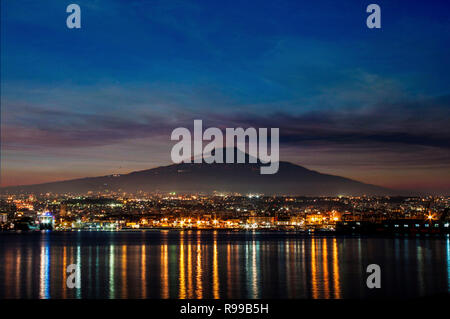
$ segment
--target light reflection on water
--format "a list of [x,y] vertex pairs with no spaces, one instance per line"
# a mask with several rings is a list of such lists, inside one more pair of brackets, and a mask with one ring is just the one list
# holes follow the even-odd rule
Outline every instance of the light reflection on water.
[[[40,259],[40,270],[39,275],[40,273],[39,282],[39,299],[50,299],[50,286],[49,288],[50,280],[50,263],[49,242],[47,241],[41,246]],[[20,272],[18,275],[18,281],[20,284]],[[20,268],[20,264],[16,265],[21,269]],[[18,258],[19,260],[22,258]]]
[[[230,232],[220,231],[166,231],[129,232],[29,233],[0,233],[0,298],[216,298],[354,298],[377,297],[416,297],[450,292],[450,237],[411,237],[378,238],[334,236],[307,236],[297,233]],[[380,264],[382,272],[382,289],[369,290],[365,284],[367,276],[365,269],[371,263]],[[72,263],[78,264],[82,289],[68,289],[66,283],[68,275],[65,270]]]
[[447,279],[448,285],[448,290],[450,293],[450,238],[447,237],[446,248],[447,246],[447,273],[448,281]]

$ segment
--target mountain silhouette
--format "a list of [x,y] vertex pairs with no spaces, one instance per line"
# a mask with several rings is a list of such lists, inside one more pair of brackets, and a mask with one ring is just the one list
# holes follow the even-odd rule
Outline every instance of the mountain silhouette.
[[[48,192],[60,194],[66,193],[81,194],[109,191],[135,193],[140,191],[152,193],[164,193],[168,192],[187,193],[200,193],[211,194],[215,192],[238,193],[242,194],[255,193],[270,195],[328,196],[334,196],[343,195],[347,196],[372,195],[392,195],[396,192],[389,189],[361,182],[338,176],[324,174],[287,162],[280,161],[278,173],[271,175],[260,175],[260,165],[267,165],[256,159],[257,163],[249,163],[249,155],[245,153],[245,163],[240,164],[234,163],[185,163],[169,165],[146,170],[132,172],[127,174],[93,177],[31,185],[5,187],[0,190],[2,194],[23,193],[43,194]],[[234,153],[234,161],[240,151],[236,149]],[[222,149],[225,159],[226,149]]]

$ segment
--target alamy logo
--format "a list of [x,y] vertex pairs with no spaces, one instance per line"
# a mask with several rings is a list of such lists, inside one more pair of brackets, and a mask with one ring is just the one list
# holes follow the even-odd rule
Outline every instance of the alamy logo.
[[375,264],[371,264],[367,266],[366,271],[366,272],[371,274],[367,277],[366,283],[368,288],[370,289],[377,288],[381,288],[381,269],[379,265]]
[[372,13],[367,17],[366,21],[366,24],[369,29],[377,28],[381,28],[381,9],[379,5],[377,4],[371,4],[367,6],[366,11],[368,13]]
[[77,264],[70,264],[69,266],[68,264],[66,271],[69,275],[67,278],[66,283],[67,287],[70,289],[76,288],[77,289],[81,288],[80,270]]
[[[248,139],[249,158],[249,163],[257,163],[259,158],[259,162],[269,165],[260,167],[260,174],[274,174],[278,171],[279,165],[279,128],[271,128],[270,133],[270,155],[268,152],[268,128],[259,128],[258,132],[255,128],[250,127],[244,130],[243,128],[225,128],[226,152],[226,163],[234,163],[236,158],[236,163],[245,163],[246,157],[244,152],[238,152],[235,155],[235,146],[241,150],[246,150],[246,140]],[[207,128],[203,133],[202,120],[194,120],[193,149],[192,154],[192,139],[190,130],[182,127],[174,129],[171,135],[171,140],[180,141],[174,145],[171,152],[171,158],[174,163],[203,163],[223,163],[224,159],[223,149],[224,143],[223,131],[218,128],[213,127]],[[203,141],[210,141],[203,149]]]
[[66,11],[68,13],[72,13],[67,17],[66,22],[67,28],[71,29],[76,28],[78,29],[81,28],[81,9],[79,5],[77,4],[71,4],[67,6]]

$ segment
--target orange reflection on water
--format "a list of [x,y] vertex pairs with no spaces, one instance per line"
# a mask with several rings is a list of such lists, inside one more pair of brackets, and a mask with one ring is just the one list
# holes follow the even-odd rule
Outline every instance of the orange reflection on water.
[[231,271],[231,246],[229,242],[227,245],[227,292],[228,298],[231,298],[232,290]]
[[322,244],[322,250],[323,270],[324,290],[325,297],[324,295],[324,298],[328,299],[330,298],[329,283],[328,267],[327,244],[327,239],[323,237]]
[[20,296],[20,286],[21,264],[21,250],[19,250],[15,253],[17,253],[16,260],[16,277],[15,281],[16,285],[16,297],[19,298]]
[[335,237],[333,240],[333,276],[334,294],[334,298],[339,299],[341,298],[339,272],[338,256],[337,241]]
[[63,251],[63,271],[62,290],[62,294],[63,298],[66,298],[67,288],[67,282],[66,284],[67,278],[67,250],[66,246],[64,246]]
[[187,292],[188,298],[193,298],[193,294],[192,275],[192,245],[189,241],[188,246],[188,294]]
[[121,286],[122,294],[122,298],[127,298],[127,247],[126,245],[122,245],[121,262],[122,274],[121,272],[122,288]]
[[312,278],[312,295],[314,299],[317,299],[318,297],[318,288],[317,277],[316,258],[316,247],[315,240],[316,239],[312,238],[311,245],[311,258]]
[[162,298],[166,299],[169,298],[168,268],[168,246],[169,245],[165,244],[161,246],[161,269],[162,267],[161,274],[161,294]]
[[146,299],[146,270],[147,272],[146,265],[146,247],[144,243],[143,245],[141,245],[141,289],[142,298]]
[[220,298],[219,293],[219,283],[218,266],[218,262],[217,243],[217,231],[215,231],[214,236],[213,255],[213,297],[214,299],[218,299]]
[[179,263],[180,275],[179,298],[181,299],[185,299],[186,297],[186,291],[185,272],[185,268],[184,249],[184,231],[180,232],[180,252]]
[[200,236],[199,238],[200,233],[198,233],[197,246],[197,254],[196,273],[196,291],[197,297],[198,299],[202,299],[203,295],[202,276],[202,259],[201,252],[202,254],[201,247],[201,243]]

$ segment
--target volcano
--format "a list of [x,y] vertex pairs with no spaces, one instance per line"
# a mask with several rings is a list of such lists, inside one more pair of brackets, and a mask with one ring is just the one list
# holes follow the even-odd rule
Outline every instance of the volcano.
[[249,156],[245,153],[246,163],[186,163],[176,164],[123,174],[93,177],[31,185],[5,187],[0,190],[1,194],[12,194],[23,193],[38,194],[51,193],[62,194],[66,193],[79,194],[85,194],[89,192],[119,192],[136,193],[140,191],[151,193],[160,193],[173,192],[190,194],[197,193],[212,194],[216,192],[248,194],[255,193],[269,195],[327,196],[393,195],[397,194],[392,190],[374,185],[364,183],[343,177],[321,173],[287,162],[280,161],[278,173],[271,175],[260,175],[260,167],[268,164],[262,164],[258,159],[256,163],[248,163]]

